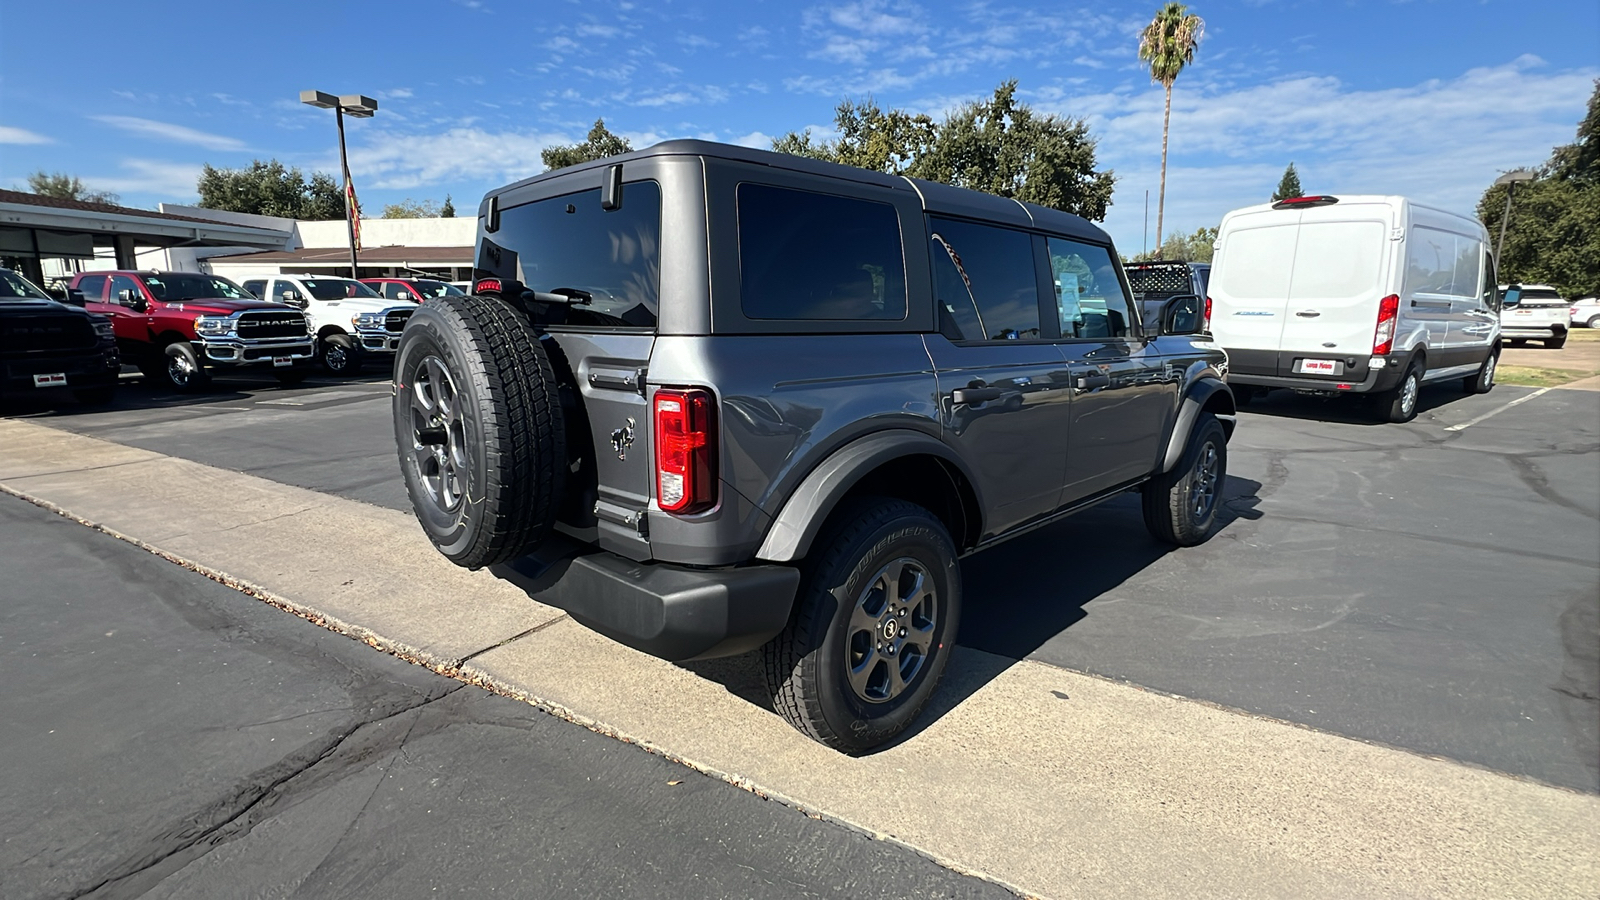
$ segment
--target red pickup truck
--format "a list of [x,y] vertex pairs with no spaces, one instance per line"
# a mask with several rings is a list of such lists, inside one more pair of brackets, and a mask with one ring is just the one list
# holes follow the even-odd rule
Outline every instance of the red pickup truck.
[[252,366],[270,367],[280,382],[290,384],[304,380],[314,359],[314,340],[304,314],[295,308],[257,300],[226,278],[198,273],[143,271],[109,271],[78,274],[68,287],[68,300],[111,319],[122,358],[138,365],[148,380],[185,392],[202,390],[218,370]]

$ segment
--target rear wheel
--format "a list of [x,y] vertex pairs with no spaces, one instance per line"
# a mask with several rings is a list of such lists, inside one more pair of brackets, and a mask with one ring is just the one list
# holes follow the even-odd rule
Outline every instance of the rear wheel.
[[925,508],[901,500],[865,497],[841,509],[808,558],[795,613],[788,627],[763,648],[764,667],[776,710],[800,732],[834,749],[854,753],[867,752],[897,737],[916,719],[937,686],[959,627],[961,582],[955,546],[943,524]]
[[1141,498],[1145,522],[1151,534],[1159,540],[1180,546],[1196,546],[1209,538],[1216,521],[1221,490],[1225,482],[1227,460],[1226,433],[1220,422],[1210,413],[1201,413],[1194,425],[1184,454],[1171,470],[1155,477],[1144,485]]
[[1595,315],[1587,320],[1586,325],[1588,328],[1595,329],[1600,329],[1600,315]]
[[320,357],[323,368],[331,374],[338,376],[348,376],[358,371],[362,362],[360,349],[350,335],[342,333],[332,333],[323,337],[320,343]]
[[396,357],[393,420],[403,477],[415,512],[429,538],[448,559],[464,567],[477,568],[515,559],[529,552],[553,525],[561,499],[567,460],[566,441],[556,377],[536,331],[523,314],[495,299],[475,295],[432,298],[421,305],[406,325]]
[[1377,397],[1379,416],[1380,420],[1391,423],[1403,423],[1415,418],[1424,368],[1419,361],[1411,363],[1395,388]]
[[186,341],[178,341],[166,346],[164,353],[165,364],[162,373],[167,386],[180,392],[191,393],[203,390],[209,385],[210,375],[204,368],[192,344]]
[[1464,392],[1480,394],[1487,393],[1493,388],[1497,365],[1499,352],[1496,350],[1491,352],[1484,362],[1478,373],[1463,379],[1462,388]]
[[1567,341],[1567,334],[1563,331],[1557,335],[1542,342],[1547,349],[1561,349]]

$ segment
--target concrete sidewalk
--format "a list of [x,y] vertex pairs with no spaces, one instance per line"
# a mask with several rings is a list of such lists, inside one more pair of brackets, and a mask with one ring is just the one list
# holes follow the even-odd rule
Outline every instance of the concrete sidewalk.
[[959,869],[981,873],[1028,893],[1054,897],[1592,897],[1600,876],[1600,799],[1023,661],[958,649],[934,710],[906,741],[867,758],[842,757],[805,740],[758,702],[757,677],[747,658],[678,667],[607,642],[486,572],[466,573],[437,556],[408,515],[11,419],[0,424],[0,487],[112,532],[346,633],[652,748],[805,810],[911,845]]

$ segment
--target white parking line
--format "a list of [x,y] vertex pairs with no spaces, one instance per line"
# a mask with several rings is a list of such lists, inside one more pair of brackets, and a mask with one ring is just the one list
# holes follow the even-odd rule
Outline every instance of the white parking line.
[[1512,401],[1481,415],[1462,423],[1448,427],[1444,430],[1453,432],[1460,431],[1507,410],[1515,406],[1533,399],[1553,389],[1546,387],[1537,390],[1530,394]]

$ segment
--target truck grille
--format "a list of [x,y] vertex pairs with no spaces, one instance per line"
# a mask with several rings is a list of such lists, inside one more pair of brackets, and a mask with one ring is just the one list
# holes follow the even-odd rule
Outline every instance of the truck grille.
[[305,337],[307,333],[305,318],[302,313],[270,311],[271,312],[246,312],[241,314],[237,324],[237,333],[241,339],[261,339],[299,337]]
[[414,309],[392,309],[387,311],[385,319],[385,331],[396,334],[402,332],[406,323],[413,313]]
[[0,352],[11,354],[38,351],[89,349],[98,345],[98,339],[87,316],[28,316],[0,319]]

